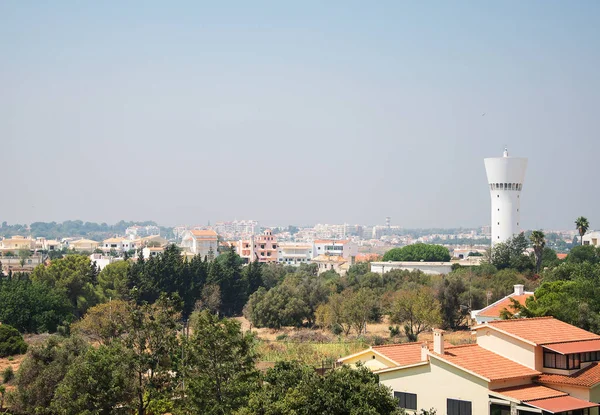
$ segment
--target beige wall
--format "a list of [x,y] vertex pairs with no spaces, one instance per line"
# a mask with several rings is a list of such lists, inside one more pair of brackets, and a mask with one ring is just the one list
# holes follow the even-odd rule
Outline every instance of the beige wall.
[[536,368],[536,355],[535,351],[536,347],[516,339],[492,329],[482,328],[477,331],[477,344],[482,347],[523,365],[533,369],[540,370],[541,368]]
[[596,403],[600,403],[600,385],[590,389],[589,394],[590,394],[590,398],[589,400]]
[[448,398],[472,401],[472,414],[489,414],[488,383],[484,380],[464,372],[442,361],[432,358],[429,365],[418,366],[412,368],[379,374],[381,384],[390,387],[393,391],[413,393],[417,394],[417,404],[419,409],[426,409],[435,408],[438,414],[446,414],[446,399]]
[[353,366],[360,361],[366,367],[373,371],[383,369],[390,367],[396,366],[396,364],[381,356],[370,351],[366,351],[357,355],[344,361],[344,365],[345,364]]

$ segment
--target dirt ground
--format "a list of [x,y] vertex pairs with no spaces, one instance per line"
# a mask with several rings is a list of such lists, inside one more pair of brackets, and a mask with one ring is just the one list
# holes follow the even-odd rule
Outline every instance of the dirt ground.
[[[251,326],[250,322],[243,317],[234,318],[241,323],[242,331],[251,331],[256,334],[259,339],[269,341],[275,341],[277,337],[283,334],[290,335],[300,330],[293,327],[284,327],[280,329],[256,328]],[[385,316],[382,322],[374,324],[368,324],[366,336],[371,337],[378,336],[388,340],[389,336],[389,324]],[[468,329],[467,331],[447,332],[445,335],[446,340],[453,344],[458,344],[475,343],[475,338]],[[433,341],[433,337],[432,332],[424,332],[419,335],[418,341]],[[316,329],[314,330],[328,336],[333,336],[327,330]],[[407,341],[399,339],[398,341]]]

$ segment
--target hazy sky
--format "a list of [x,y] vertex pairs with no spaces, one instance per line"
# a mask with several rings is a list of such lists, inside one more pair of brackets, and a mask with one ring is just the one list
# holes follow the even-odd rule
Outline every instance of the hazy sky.
[[521,205],[523,227],[573,228],[575,216],[586,215],[594,228],[600,228],[600,115],[600,1],[442,1],[438,2],[262,1],[219,2],[109,1],[96,2],[0,0],[0,166],[2,170],[0,221],[23,222],[80,219],[86,221],[155,220],[164,225],[251,218],[266,224],[353,223],[381,223],[390,215],[393,224],[408,227],[443,227],[476,226],[490,223],[490,197],[482,158],[501,155],[505,143],[512,155],[530,158]]

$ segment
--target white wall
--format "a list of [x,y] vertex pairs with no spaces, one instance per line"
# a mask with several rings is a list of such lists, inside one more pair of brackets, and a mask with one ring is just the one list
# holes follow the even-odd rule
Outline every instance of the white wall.
[[447,398],[472,401],[472,414],[483,415],[489,413],[488,383],[484,380],[464,372],[442,361],[432,358],[429,365],[422,366],[396,371],[379,374],[381,384],[390,387],[393,391],[413,393],[417,394],[417,405],[419,409],[426,409],[435,408],[440,415],[445,414]]
[[484,161],[487,175],[491,198],[491,222],[492,244],[505,241],[521,230],[520,215],[520,190],[500,190],[489,186],[493,184],[515,183],[522,186],[525,178],[525,174],[527,166],[527,159],[508,157],[506,152],[505,157],[487,158]]
[[382,274],[394,270],[418,270],[426,274],[448,274],[452,269],[452,264],[449,262],[400,262],[390,261],[388,262],[371,262],[371,271],[373,272]]
[[481,328],[476,330],[477,340],[477,344],[482,347],[516,362],[535,370],[541,371],[541,368],[536,366],[540,362],[536,360],[536,346],[531,345],[499,332],[490,328]]

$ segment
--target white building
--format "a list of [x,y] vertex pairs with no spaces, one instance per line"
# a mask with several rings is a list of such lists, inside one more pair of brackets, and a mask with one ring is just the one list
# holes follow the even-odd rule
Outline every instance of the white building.
[[337,255],[342,257],[346,259],[350,259],[356,256],[358,252],[358,247],[355,243],[350,240],[335,240],[327,239],[325,240],[315,240],[314,243],[315,249],[315,253],[314,257],[321,255]]
[[311,262],[315,255],[315,247],[313,243],[286,242],[278,244],[278,262],[287,265],[299,265],[303,263],[311,263]]
[[164,253],[164,248],[162,247],[146,247],[142,249],[142,254],[145,260],[153,257],[156,257]]
[[421,409],[436,409],[438,414],[453,415],[597,415],[600,398],[600,336],[549,317],[541,318],[498,320],[478,325],[473,328],[476,338],[476,344],[453,345],[444,341],[444,330],[434,330],[432,343],[422,342],[375,346],[358,353],[339,359],[340,363],[354,365],[359,362],[379,375],[380,383],[390,388],[402,407],[412,414]]
[[516,158],[508,156],[508,151],[505,149],[503,157],[487,158],[484,160],[491,197],[491,223],[492,245],[497,243],[506,241],[514,235],[518,233],[521,228],[520,221],[520,197],[525,175],[527,164],[527,158]]
[[595,232],[590,232],[584,235],[582,239],[583,246],[584,245],[591,245],[596,247],[600,247],[600,231],[593,231]]
[[206,256],[211,256],[216,257],[218,254],[218,234],[213,230],[192,230],[188,231],[185,231],[182,237],[181,247],[182,247],[193,255],[199,255],[203,258]]

